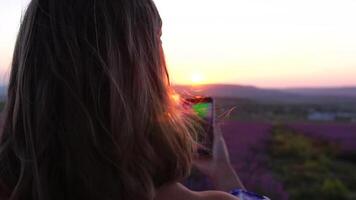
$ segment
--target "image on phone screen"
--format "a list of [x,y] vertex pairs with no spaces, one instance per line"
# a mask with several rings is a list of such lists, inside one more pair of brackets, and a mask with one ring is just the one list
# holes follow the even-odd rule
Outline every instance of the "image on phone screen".
[[186,103],[190,109],[195,113],[198,118],[198,122],[200,127],[198,130],[198,145],[199,145],[197,150],[200,156],[211,156],[212,151],[213,137],[213,130],[214,108],[214,103],[212,98],[210,97],[196,97],[194,98],[189,98],[185,100],[185,105]]

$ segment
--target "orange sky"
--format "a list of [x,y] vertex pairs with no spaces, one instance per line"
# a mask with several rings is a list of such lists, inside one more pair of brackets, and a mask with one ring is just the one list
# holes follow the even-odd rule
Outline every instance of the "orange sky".
[[[164,22],[162,38],[172,81],[179,84],[189,84],[193,82],[208,83],[221,83],[244,84],[278,88],[285,87],[330,86],[356,86],[356,42],[356,0],[300,0],[296,1],[284,0],[250,0],[246,1],[228,0],[181,0],[177,1],[163,0],[155,0]],[[27,4],[28,0],[0,1],[0,74],[1,82],[7,82],[4,72],[8,70],[22,8]]]

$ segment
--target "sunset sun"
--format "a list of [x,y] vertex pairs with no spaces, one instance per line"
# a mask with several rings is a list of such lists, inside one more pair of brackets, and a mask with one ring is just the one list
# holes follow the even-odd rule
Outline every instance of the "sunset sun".
[[197,85],[195,84],[201,84],[203,82],[204,78],[202,74],[198,73],[195,73],[191,75],[191,79],[192,83],[193,84]]

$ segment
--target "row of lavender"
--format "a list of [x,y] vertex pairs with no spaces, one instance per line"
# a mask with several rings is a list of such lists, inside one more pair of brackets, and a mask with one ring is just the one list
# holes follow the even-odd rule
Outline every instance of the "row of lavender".
[[293,124],[289,124],[288,126],[296,130],[314,138],[320,138],[328,140],[329,142],[337,144],[340,148],[341,151],[346,152],[352,152],[356,151],[356,123],[344,123],[346,124],[340,123],[295,123]]

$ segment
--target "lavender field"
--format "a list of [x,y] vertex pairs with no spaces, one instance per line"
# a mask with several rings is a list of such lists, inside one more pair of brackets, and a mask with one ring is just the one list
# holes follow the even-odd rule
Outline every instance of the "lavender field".
[[[302,199],[303,195],[307,197],[309,194],[303,190],[299,191],[294,191],[294,195],[290,196],[290,192],[286,187],[293,184],[288,183],[289,177],[282,177],[295,172],[291,171],[297,166],[301,171],[298,176],[301,177],[311,172],[307,167],[311,163],[317,166],[312,169],[312,172],[316,177],[316,182],[321,181],[321,183],[315,187],[314,191],[318,192],[318,187],[323,188],[329,181],[328,177],[338,177],[346,170],[356,170],[356,163],[352,163],[344,160],[333,159],[326,162],[336,162],[342,164],[331,165],[324,169],[324,162],[319,163],[319,157],[314,155],[305,160],[301,160],[297,155],[304,151],[309,152],[308,148],[312,148],[314,141],[323,141],[337,148],[338,154],[352,153],[356,152],[356,123],[302,123],[298,122],[285,124],[288,129],[286,133],[279,131],[280,135],[294,133],[296,137],[288,135],[285,139],[289,138],[294,141],[289,141],[293,148],[300,148],[295,150],[297,154],[288,154],[287,158],[279,157],[275,154],[271,155],[270,151],[271,145],[279,145],[279,143],[273,144],[275,126],[273,123],[261,122],[242,122],[234,120],[229,120],[224,123],[222,128],[230,153],[232,163],[246,187],[252,190],[260,192],[269,196],[273,199],[279,199],[283,200],[292,199]],[[352,194],[356,191],[352,187],[345,190],[349,195],[340,197],[331,195],[329,199],[353,199]],[[349,183],[353,183],[356,179],[348,178],[345,184],[341,182],[342,188]],[[278,166],[283,164],[284,160],[293,160],[284,165],[290,167],[290,169]],[[307,185],[306,180],[295,180],[296,183],[301,183]],[[324,148],[318,148],[318,154],[324,154]],[[334,158],[334,155],[327,157],[328,152],[325,152],[327,159]],[[284,170],[282,174],[278,174],[280,168]],[[293,161],[294,165],[288,165]],[[278,167],[273,166],[276,162]],[[299,143],[304,144],[299,147]],[[284,149],[281,151],[291,151]],[[298,137],[302,134],[303,138]],[[339,180],[343,180],[342,176]]]
[[284,200],[288,199],[288,194],[284,191],[282,183],[275,179],[267,167],[268,158],[266,152],[268,138],[270,138],[271,124],[265,123],[247,122],[227,121],[222,125],[222,130],[224,134],[230,154],[232,163],[246,187],[254,191],[261,192],[270,197],[270,198]]

